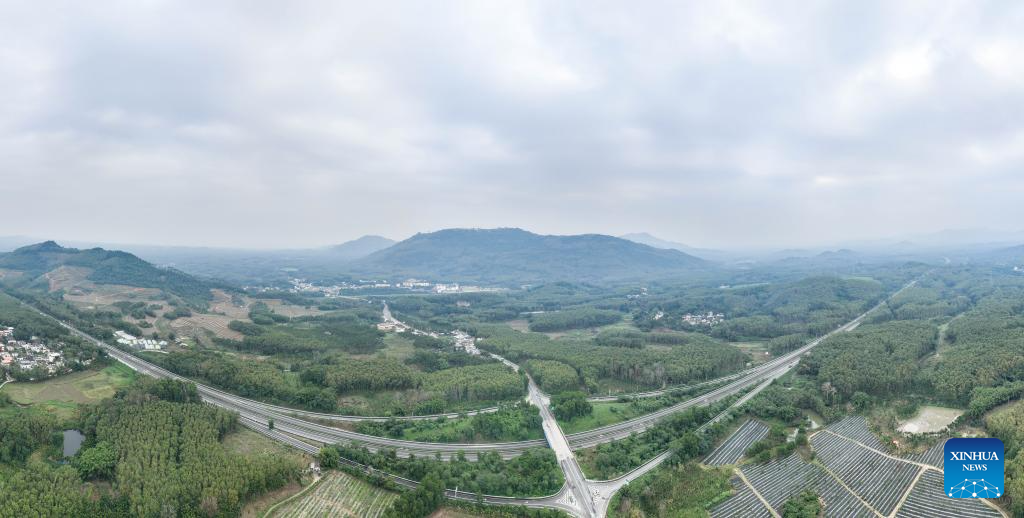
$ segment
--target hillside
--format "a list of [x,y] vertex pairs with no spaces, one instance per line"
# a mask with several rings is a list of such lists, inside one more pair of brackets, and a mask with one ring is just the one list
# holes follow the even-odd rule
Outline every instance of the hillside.
[[95,248],[84,250],[63,247],[52,241],[22,247],[5,254],[0,254],[0,268],[22,272],[29,279],[37,279],[61,267],[75,267],[87,269],[89,274],[84,278],[96,284],[107,284],[159,289],[191,301],[207,300],[211,299],[210,284],[177,270],[159,268],[129,253]]
[[437,280],[467,281],[497,283],[528,283],[557,280],[609,281],[681,275],[709,266],[705,261],[679,251],[658,249],[611,236],[593,234],[562,236],[534,234],[520,229],[504,228],[500,229],[452,229],[419,234],[353,263],[352,270],[357,273],[383,275],[391,277],[409,276]]
[[665,240],[645,232],[641,233],[632,233],[619,236],[622,239],[661,249],[668,249],[677,250],[699,258],[711,261],[724,261],[734,259],[737,254],[719,250],[694,247],[686,244]]
[[352,260],[361,258],[394,245],[396,241],[381,236],[373,235],[364,235],[362,237],[333,246],[329,250],[332,255],[337,258]]

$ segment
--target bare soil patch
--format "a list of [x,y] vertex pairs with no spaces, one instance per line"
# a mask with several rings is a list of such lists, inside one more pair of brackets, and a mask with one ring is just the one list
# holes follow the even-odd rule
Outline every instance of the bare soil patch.
[[914,417],[906,421],[899,423],[898,430],[905,433],[933,433],[940,432],[964,413],[963,410],[932,406],[923,406]]

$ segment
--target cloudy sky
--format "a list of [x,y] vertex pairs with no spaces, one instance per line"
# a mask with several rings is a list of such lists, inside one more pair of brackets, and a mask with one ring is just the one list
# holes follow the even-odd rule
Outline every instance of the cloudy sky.
[[118,242],[264,247],[318,246],[372,233],[398,238],[438,228],[516,226],[544,233],[639,232],[703,246],[789,246],[973,227],[1021,229],[1024,220],[1024,4],[1017,2],[727,2],[368,2],[215,2],[203,1],[0,2],[0,234]]

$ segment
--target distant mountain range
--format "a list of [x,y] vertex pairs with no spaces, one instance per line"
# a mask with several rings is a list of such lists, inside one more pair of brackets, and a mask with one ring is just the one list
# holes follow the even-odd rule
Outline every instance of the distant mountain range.
[[396,241],[381,236],[373,235],[366,235],[359,238],[337,245],[330,247],[329,250],[335,257],[348,260],[353,260],[361,258],[394,245]]
[[661,249],[669,249],[676,250],[704,259],[712,261],[725,261],[733,259],[739,256],[739,254],[720,250],[701,248],[691,246],[681,243],[664,240],[648,233],[630,233],[618,237],[623,239]]
[[419,234],[353,262],[349,269],[360,274],[394,277],[405,276],[439,280],[454,280],[499,283],[533,283],[557,280],[597,281],[636,279],[682,275],[711,266],[707,261],[677,250],[660,249],[612,236],[593,234],[560,236],[536,234],[516,228],[495,229],[451,229]]
[[8,253],[0,254],[0,268],[20,272],[19,281],[28,284],[44,282],[43,276],[62,267],[76,267],[85,269],[88,273],[85,279],[96,284],[110,284],[159,289],[191,301],[206,300],[210,298],[210,289],[218,284],[201,280],[175,269],[159,268],[127,252],[106,250],[101,248],[94,248],[83,250],[62,247],[52,240],[22,247]]

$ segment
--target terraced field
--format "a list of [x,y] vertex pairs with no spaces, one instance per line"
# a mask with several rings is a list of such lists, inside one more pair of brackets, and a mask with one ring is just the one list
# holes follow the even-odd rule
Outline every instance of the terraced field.
[[895,508],[922,468],[913,464],[885,456],[878,452],[826,431],[814,435],[811,439],[811,445],[817,453],[817,459],[830,470],[852,490],[876,510],[885,515],[889,515]]
[[922,476],[911,492],[907,500],[896,515],[897,518],[997,518],[1002,517],[1000,513],[978,500],[950,498],[943,496],[943,474],[937,471],[928,470]]
[[704,460],[704,464],[712,466],[736,464],[751,445],[767,436],[770,428],[765,424],[756,420],[750,420],[742,425]]
[[946,440],[942,440],[924,452],[919,454],[912,454],[905,457],[909,460],[926,464],[933,466],[939,469],[943,469],[944,459],[944,447]]
[[309,492],[275,510],[270,516],[277,518],[342,517],[363,518],[380,518],[397,497],[395,493],[378,488],[356,478],[340,472],[329,472],[321,483]]
[[854,495],[840,484],[824,470],[818,466],[806,463],[797,453],[788,457],[763,464],[743,466],[742,471],[751,484],[774,509],[781,514],[785,502],[809,488],[819,494],[824,502],[825,516],[840,518],[875,516],[875,514]]
[[713,518],[737,518],[741,517],[760,518],[771,518],[772,516],[769,511],[757,497],[750,488],[737,477],[730,480],[736,492],[732,497],[711,509],[709,514]]
[[847,416],[847,417],[827,427],[828,430],[861,443],[873,449],[880,451],[885,451],[885,447],[880,441],[869,429],[863,416]]

